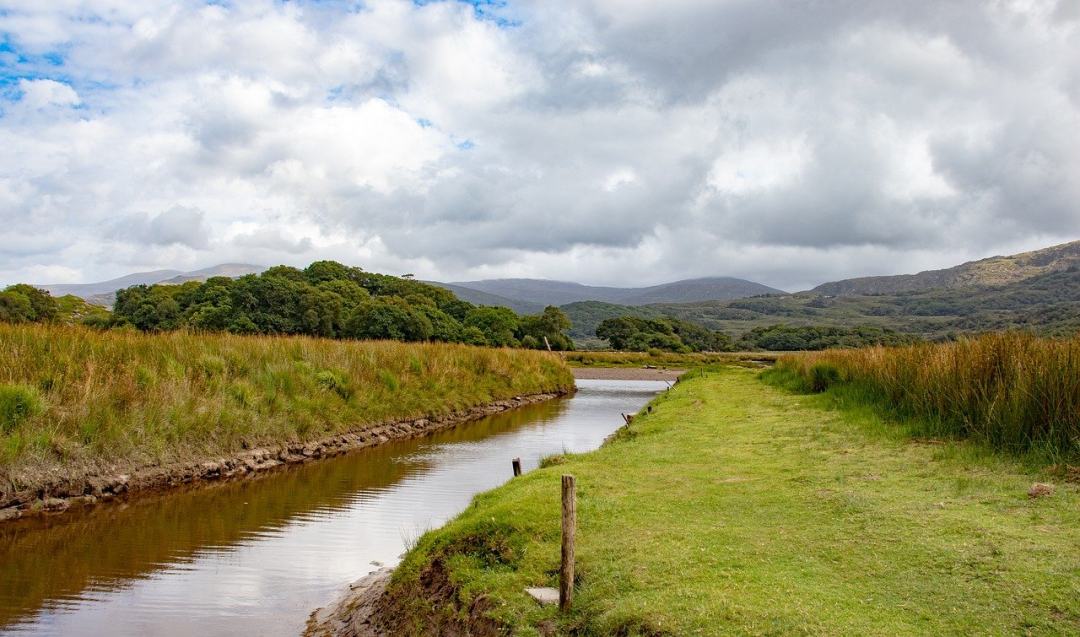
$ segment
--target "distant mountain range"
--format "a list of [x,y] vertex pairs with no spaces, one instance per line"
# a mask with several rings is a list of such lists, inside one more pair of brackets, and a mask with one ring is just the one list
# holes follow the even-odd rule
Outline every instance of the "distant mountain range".
[[[690,279],[648,287],[606,287],[539,279],[501,279],[447,283],[432,282],[475,304],[508,307],[520,313],[537,313],[548,305],[561,306],[573,322],[572,337],[580,343],[595,341],[594,330],[603,319],[628,315],[646,318],[672,316],[737,336],[753,328],[783,323],[792,325],[879,326],[928,337],[1019,327],[1049,334],[1071,334],[1080,328],[1080,240],[1026,253],[988,258],[948,268],[907,275],[864,277],[826,283],[808,291],[792,294],[747,280],[725,277]],[[236,277],[265,270],[261,265],[225,264],[189,272],[166,270],[138,273],[99,283],[40,285],[58,297],[69,293],[100,305],[111,305],[118,289],[140,284],[175,284],[217,276]]]
[[74,295],[97,305],[111,306],[115,299],[115,291],[137,285],[168,284],[179,284],[189,281],[202,281],[215,276],[235,277],[262,272],[266,267],[249,264],[221,264],[215,266],[187,272],[176,270],[158,270],[131,274],[102,282],[79,284],[36,284],[35,287],[47,290],[52,296]]
[[618,316],[670,316],[738,336],[754,328],[782,323],[797,326],[877,326],[930,338],[1005,329],[1026,329],[1048,335],[1071,335],[1080,330],[1080,242],[1073,242],[1031,252],[970,262],[950,268],[911,275],[859,278],[827,283],[805,292],[728,300],[653,304],[637,307],[594,302],[570,304],[562,307],[573,323],[572,335],[577,343],[589,342],[601,320]]
[[827,295],[870,295],[925,291],[931,289],[986,285],[991,286],[1007,284],[1080,265],[1080,240],[1011,256],[997,256],[965,263],[951,268],[921,272],[917,274],[852,278],[820,285],[809,292]]
[[458,296],[471,301],[464,289],[483,294],[474,298],[487,300],[482,304],[512,307],[515,303],[536,310],[548,305],[560,306],[580,301],[599,301],[630,306],[638,306],[656,303],[676,303],[743,298],[763,294],[785,294],[781,290],[750,281],[728,277],[712,277],[682,280],[648,287],[610,287],[592,286],[571,282],[537,279],[499,279],[437,284],[457,292],[463,290]]

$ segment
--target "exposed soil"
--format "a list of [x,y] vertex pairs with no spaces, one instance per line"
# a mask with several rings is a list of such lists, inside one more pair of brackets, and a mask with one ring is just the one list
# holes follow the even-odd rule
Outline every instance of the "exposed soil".
[[419,437],[524,405],[552,399],[560,394],[545,393],[502,400],[442,416],[392,422],[309,442],[293,442],[247,450],[232,456],[195,462],[137,467],[126,473],[52,478],[27,489],[16,489],[12,484],[0,484],[0,523],[28,517],[62,513],[74,507],[95,505],[99,503],[167,490],[199,482],[242,478],[287,465],[307,462],[393,441]]
[[380,637],[383,633],[374,624],[374,616],[379,599],[385,592],[393,571],[391,568],[382,568],[364,577],[350,585],[348,591],[328,607],[318,609],[310,615],[304,633],[304,637]]
[[573,367],[572,371],[575,379],[627,380],[654,380],[675,381],[687,370],[674,369],[617,367]]
[[[378,570],[350,585],[349,590],[328,607],[318,609],[309,616],[303,637],[387,637],[407,634],[428,637],[494,637],[508,633],[506,628],[487,616],[494,603],[486,594],[476,597],[467,609],[460,604],[457,587],[450,581],[449,572],[441,559],[436,559],[422,569],[418,583],[405,585],[409,590],[403,591],[390,589],[393,570],[388,568]],[[410,603],[422,599],[421,608]]]

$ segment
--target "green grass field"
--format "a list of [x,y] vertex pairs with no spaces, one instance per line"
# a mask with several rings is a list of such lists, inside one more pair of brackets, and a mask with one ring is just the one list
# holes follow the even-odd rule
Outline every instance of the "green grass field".
[[[871,410],[836,410],[828,395],[798,395],[762,382],[753,370],[728,368],[685,380],[654,402],[654,413],[637,417],[630,431],[596,452],[561,459],[478,498],[457,520],[421,538],[396,572],[391,589],[398,616],[411,616],[416,624],[397,627],[407,633],[422,622],[450,624],[480,609],[515,634],[642,635],[1055,635],[1080,633],[1080,485],[1057,481],[1052,496],[1029,498],[1031,484],[1054,479],[970,441],[912,440],[905,429],[880,420]],[[559,481],[561,473],[575,474],[578,485],[578,580],[574,610],[563,617],[552,607],[541,608],[522,591],[527,586],[555,586],[559,559]],[[453,602],[431,605],[431,575],[444,570],[453,586]]]

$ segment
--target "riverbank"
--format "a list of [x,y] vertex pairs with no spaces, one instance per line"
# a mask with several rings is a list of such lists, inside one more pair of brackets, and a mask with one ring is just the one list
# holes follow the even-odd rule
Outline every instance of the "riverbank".
[[[369,601],[371,634],[641,634],[1070,634],[1080,631],[1080,486],[1064,481],[1033,490],[1032,486],[1054,480],[971,442],[913,439],[867,410],[832,410],[828,397],[793,394],[761,382],[752,370],[731,368],[688,377],[659,399],[612,443],[593,453],[560,458],[476,499],[463,514],[444,527],[423,536],[394,573],[385,592]],[[554,586],[559,557],[559,475],[573,473],[578,480],[578,573],[574,608],[568,615],[536,604],[523,590],[530,586]]]
[[0,523],[33,516],[64,513],[72,507],[91,506],[117,499],[149,495],[166,490],[203,482],[240,479],[285,466],[304,463],[382,444],[425,436],[465,423],[526,405],[554,399],[564,392],[522,396],[477,406],[458,412],[439,416],[387,423],[314,441],[286,443],[249,450],[231,456],[195,462],[139,467],[129,473],[106,475],[97,474],[84,477],[65,477],[39,484],[34,488],[8,494],[3,502],[6,506],[0,509]]
[[349,342],[297,337],[262,337],[176,333],[157,335],[95,331],[73,327],[0,325],[0,418],[0,520],[8,520],[201,481],[235,477],[396,439],[422,435],[469,420],[573,390],[573,376],[558,357],[539,352],[427,343]]
[[679,369],[663,369],[626,367],[612,368],[590,367],[573,367],[571,370],[575,379],[610,380],[650,380],[674,382],[687,370]]

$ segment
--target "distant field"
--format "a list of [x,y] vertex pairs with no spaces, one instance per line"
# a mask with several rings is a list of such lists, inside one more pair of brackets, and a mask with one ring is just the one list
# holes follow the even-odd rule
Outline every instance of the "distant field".
[[514,396],[566,390],[573,386],[572,374],[557,357],[545,352],[488,348],[449,344],[422,344],[387,341],[339,341],[302,337],[267,337],[173,332],[154,336],[130,331],[97,331],[75,327],[0,324],[0,478],[14,483],[32,483],[35,476],[198,459],[270,443],[321,438],[389,420],[438,415]]

